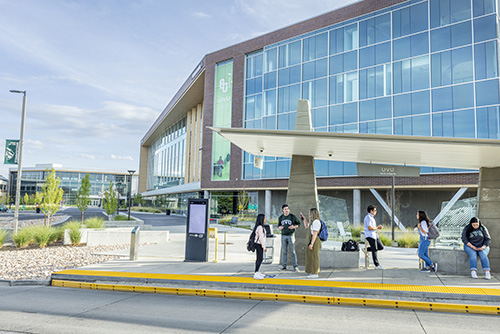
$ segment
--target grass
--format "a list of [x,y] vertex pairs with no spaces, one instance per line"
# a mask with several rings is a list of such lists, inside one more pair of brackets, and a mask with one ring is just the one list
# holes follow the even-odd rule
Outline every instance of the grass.
[[379,238],[383,245],[386,246],[392,246],[393,243],[391,237],[388,236],[384,234],[379,234]]
[[50,244],[51,243],[57,240],[58,234],[57,228],[42,226],[36,226],[31,229],[33,230],[32,231],[33,241],[37,244],[39,248],[43,248]]
[[418,248],[419,238],[419,233],[414,233],[408,232],[403,234],[396,239],[397,242],[399,247],[408,248]]
[[350,228],[351,234],[353,239],[358,240],[360,240],[361,232],[362,231],[364,231],[364,227],[362,226],[351,226]]
[[80,244],[81,234],[80,229],[83,225],[78,221],[74,220],[64,224],[63,228],[69,230],[69,234],[70,240],[72,245],[78,245]]
[[80,229],[81,227],[81,222],[79,221],[73,220],[64,224],[63,227],[65,229]]
[[96,217],[92,217],[85,220],[83,224],[84,225],[88,228],[104,228],[104,226],[105,222],[103,218]]
[[9,232],[7,230],[1,229],[0,230],[0,248],[2,247],[5,241],[9,235]]
[[[114,218],[115,221],[129,221],[128,216],[120,215],[116,215]],[[129,219],[132,220],[134,219]]]

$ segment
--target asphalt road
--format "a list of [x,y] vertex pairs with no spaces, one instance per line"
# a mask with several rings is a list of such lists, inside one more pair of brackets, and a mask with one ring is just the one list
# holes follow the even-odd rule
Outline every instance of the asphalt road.
[[381,334],[422,333],[456,334],[465,333],[498,333],[499,316],[436,313],[419,311],[378,309],[276,302],[146,294],[105,291],[98,291],[50,287],[45,286],[13,287],[0,286],[0,333],[214,333],[361,333]]

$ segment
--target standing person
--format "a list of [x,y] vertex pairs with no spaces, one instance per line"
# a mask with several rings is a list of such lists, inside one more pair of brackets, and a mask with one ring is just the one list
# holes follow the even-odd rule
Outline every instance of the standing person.
[[428,236],[429,226],[430,219],[428,217],[425,211],[418,210],[416,216],[418,220],[417,228],[419,229],[420,235],[418,250],[417,252],[419,257],[425,262],[425,267],[420,271],[425,272],[431,272],[429,271],[437,272],[438,265],[430,260],[428,253],[428,249],[430,245],[430,240]]
[[485,279],[489,280],[491,277],[488,255],[490,250],[489,246],[491,239],[487,228],[483,226],[479,219],[475,217],[473,217],[468,225],[463,229],[462,236],[462,240],[464,244],[464,249],[469,257],[469,264],[471,273],[471,277],[477,279],[477,256],[479,256],[483,270],[485,273]]
[[318,236],[319,232],[321,228],[321,223],[319,213],[316,208],[311,208],[309,212],[309,221],[300,213],[301,220],[304,220],[304,225],[306,229],[310,227],[310,233],[306,233],[307,235],[306,261],[305,271],[308,275],[307,274],[307,278],[311,279],[318,278],[320,270],[319,253],[321,246],[321,242]]
[[377,230],[380,230],[384,227],[381,225],[376,226],[376,221],[374,217],[377,213],[377,207],[373,205],[369,205],[367,208],[368,213],[364,219],[364,224],[365,238],[369,243],[372,254],[373,261],[376,269],[384,269],[379,263],[377,254],[378,250],[383,250],[384,247],[378,236]]
[[256,219],[256,222],[253,230],[255,233],[255,245],[256,257],[255,268],[254,279],[262,279],[266,276],[264,274],[260,273],[259,269],[263,261],[263,254],[267,251],[266,246],[266,232],[263,225],[266,223],[266,219],[264,214],[259,214]]
[[286,270],[287,266],[288,250],[289,249],[292,257],[293,265],[295,272],[299,272],[295,248],[295,238],[294,234],[296,229],[300,226],[300,221],[295,215],[291,214],[288,204],[282,204],[282,210],[283,214],[279,218],[278,227],[281,232],[281,241],[282,263],[282,268],[279,270]]

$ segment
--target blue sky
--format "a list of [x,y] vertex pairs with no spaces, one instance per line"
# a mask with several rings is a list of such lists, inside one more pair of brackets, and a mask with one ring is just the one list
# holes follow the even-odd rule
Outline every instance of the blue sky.
[[[4,153],[5,139],[18,139],[21,119],[22,94],[12,94],[8,90],[27,90],[27,109],[23,167],[32,167],[38,163],[57,163],[66,167],[117,170],[138,169],[140,140],[188,76],[205,54],[321,14],[353,2],[349,0],[184,0],[0,0],[0,153]],[[3,157],[0,166],[0,175],[8,176],[8,169],[16,165],[3,165]]]

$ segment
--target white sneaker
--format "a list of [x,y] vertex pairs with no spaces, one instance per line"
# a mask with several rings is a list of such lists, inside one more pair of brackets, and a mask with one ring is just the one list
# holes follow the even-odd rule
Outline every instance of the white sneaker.
[[262,274],[258,272],[255,272],[253,278],[256,279],[260,280],[264,279],[265,276]]
[[380,270],[381,270],[385,269],[380,265],[379,265],[374,268]]
[[314,279],[319,278],[319,275],[317,274],[311,274],[305,277],[308,279]]
[[491,275],[490,271],[485,271],[485,279],[490,280],[491,279]]
[[478,273],[474,270],[471,271],[471,276],[473,279],[477,279],[478,278],[477,274]]

